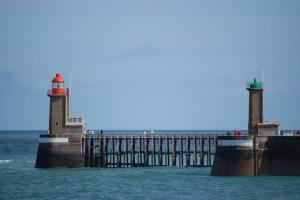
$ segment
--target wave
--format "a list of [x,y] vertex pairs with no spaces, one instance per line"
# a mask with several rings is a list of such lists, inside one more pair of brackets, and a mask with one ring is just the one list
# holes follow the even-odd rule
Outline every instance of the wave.
[[0,160],[0,164],[8,163],[13,162],[13,160]]

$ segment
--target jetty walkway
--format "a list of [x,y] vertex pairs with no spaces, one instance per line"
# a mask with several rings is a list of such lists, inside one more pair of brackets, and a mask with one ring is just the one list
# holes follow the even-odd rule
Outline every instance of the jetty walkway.
[[116,167],[137,167],[160,166],[196,167],[211,167],[213,163],[214,157],[216,150],[216,142],[217,135],[207,134],[206,135],[202,134],[188,135],[184,134],[180,135],[155,135],[144,134],[138,135],[122,135],[104,134],[99,131],[98,132],[92,131],[93,135],[87,131],[87,134],[84,134],[82,140],[82,151],[84,159],[84,163],[85,167],[115,168]]

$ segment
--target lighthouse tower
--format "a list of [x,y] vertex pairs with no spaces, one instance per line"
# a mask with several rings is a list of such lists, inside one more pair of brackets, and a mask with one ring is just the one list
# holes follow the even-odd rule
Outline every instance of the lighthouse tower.
[[279,134],[279,128],[280,124],[277,122],[268,121],[264,121],[263,112],[263,94],[264,90],[263,86],[263,82],[257,82],[255,78],[253,82],[248,82],[247,85],[247,89],[249,92],[249,110],[248,127],[248,131],[249,135],[254,136],[275,136]]
[[257,82],[255,78],[253,82],[248,82],[247,85],[247,89],[249,92],[249,106],[248,131],[249,135],[256,136],[258,133],[258,129],[257,125],[260,123],[263,123],[263,83],[261,82]]
[[63,77],[59,74],[56,74],[52,81],[52,88],[48,91],[48,95],[50,99],[50,103],[49,126],[49,135],[57,135],[70,134],[68,133],[75,134],[80,134],[84,132],[85,126],[82,117],[70,117],[70,92],[69,88],[65,88],[64,85],[65,82]]
[[82,138],[85,131],[85,124],[82,117],[70,117],[70,90],[67,88],[65,88],[65,83],[64,79],[60,74],[56,74],[56,75],[52,80],[52,86],[50,90],[48,90],[48,95],[50,99],[49,128],[48,134],[44,135],[40,135],[38,151],[36,162],[36,167],[42,168],[53,167],[82,167],[83,163],[82,152],[83,152],[82,145]]
[[63,130],[66,120],[69,116],[69,90],[64,88],[64,81],[63,77],[59,74],[56,74],[52,81],[52,89],[48,91],[48,95],[50,99],[50,103],[49,124],[49,134],[54,135],[59,134],[63,134],[64,132]]

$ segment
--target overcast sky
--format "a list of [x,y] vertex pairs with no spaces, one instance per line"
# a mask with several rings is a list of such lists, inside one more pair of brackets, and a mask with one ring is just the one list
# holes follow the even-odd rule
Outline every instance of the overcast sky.
[[85,1],[69,0],[0,0],[0,89],[1,93],[0,104],[0,129],[48,129],[49,99],[46,94],[55,73],[61,73],[69,83],[69,73],[72,77],[71,115],[76,116],[84,116],[88,129],[247,129],[248,117],[248,93],[245,88],[246,82],[252,80],[254,76],[261,80],[261,73],[264,68],[265,94],[265,120],[280,121],[282,129],[300,129],[300,0],[253,0],[249,1],[233,0],[194,0],[155,0]]

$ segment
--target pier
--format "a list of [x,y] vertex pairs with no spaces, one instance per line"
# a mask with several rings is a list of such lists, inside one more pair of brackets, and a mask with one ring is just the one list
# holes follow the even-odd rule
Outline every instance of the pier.
[[197,133],[193,134],[155,134],[155,133],[135,135],[123,134],[118,135],[112,134],[104,134],[100,131],[90,131],[86,130],[86,125],[83,117],[72,117],[70,114],[70,89],[64,87],[64,79],[60,74],[56,74],[52,81],[52,88],[47,93],[50,99],[49,126],[49,133],[40,136],[36,162],[36,168],[67,167],[73,168],[86,167],[111,168],[162,166],[191,167],[210,167],[213,165],[216,149],[217,136],[210,134],[203,134]]
[[214,157],[216,150],[216,135],[184,135],[110,135],[102,134],[100,133],[88,134],[83,135],[82,142],[82,151],[84,159],[84,166],[87,167],[112,168],[137,167],[162,166],[193,167],[211,167],[213,163]]
[[60,74],[56,74],[52,81],[52,88],[47,94],[50,99],[49,128],[48,134],[40,135],[36,163],[37,168],[67,167],[72,168],[114,168],[137,167],[163,166],[184,167],[212,167],[211,174],[215,176],[246,176],[269,175],[291,176],[300,175],[300,137],[296,136],[284,136],[280,134],[279,123],[275,122],[265,121],[263,117],[263,82],[254,81],[248,82],[246,88],[249,92],[249,104],[248,135],[234,134],[234,135],[190,134],[166,134],[146,133],[138,135],[121,134],[119,135],[103,133],[102,131],[87,131],[85,122],[82,117],[71,117],[70,112],[70,90],[64,87],[64,79]]

